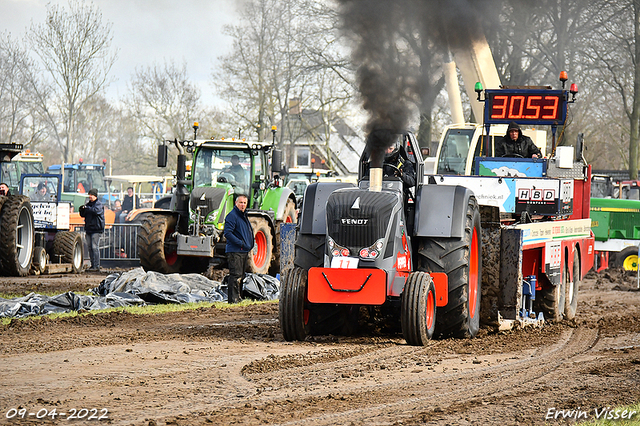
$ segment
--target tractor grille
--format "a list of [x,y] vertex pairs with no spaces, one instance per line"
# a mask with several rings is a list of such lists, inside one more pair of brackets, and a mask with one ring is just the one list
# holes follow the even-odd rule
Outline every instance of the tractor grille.
[[[219,208],[226,191],[224,188],[212,187],[202,187],[193,189],[190,196],[190,209],[195,211],[198,206],[201,206],[201,213],[204,217],[211,212]],[[204,193],[204,200],[201,199]]]
[[[391,214],[394,206],[398,201],[397,194],[386,192],[373,192],[366,190],[350,190],[331,193],[326,207],[328,234],[337,244],[352,249],[358,249],[370,246],[377,240],[385,236],[386,229],[391,219]],[[359,208],[352,208],[358,199]]]

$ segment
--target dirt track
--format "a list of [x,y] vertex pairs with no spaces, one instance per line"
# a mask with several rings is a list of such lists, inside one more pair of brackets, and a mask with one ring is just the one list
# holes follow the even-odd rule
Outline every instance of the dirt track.
[[[587,278],[580,289],[578,318],[572,322],[548,324],[543,328],[494,333],[483,329],[475,340],[435,340],[425,347],[408,347],[400,335],[365,329],[366,334],[353,337],[323,337],[300,343],[284,343],[278,324],[278,307],[276,303],[221,309],[210,308],[187,312],[152,316],[110,313],[55,320],[14,321],[0,328],[0,424],[12,408],[28,410],[25,421],[11,423],[41,424],[29,414],[45,408],[69,415],[75,410],[96,408],[96,417],[108,412],[109,424],[163,425],[248,424],[326,425],[341,424],[527,425],[564,424],[560,419],[544,419],[558,410],[580,410],[587,419],[595,418],[595,410],[640,401],[640,292],[629,290],[636,285],[632,277],[618,275]],[[85,290],[96,286],[105,275],[47,277],[0,281],[1,292]],[[53,424],[70,423],[60,415]],[[640,423],[640,413],[632,417]]]

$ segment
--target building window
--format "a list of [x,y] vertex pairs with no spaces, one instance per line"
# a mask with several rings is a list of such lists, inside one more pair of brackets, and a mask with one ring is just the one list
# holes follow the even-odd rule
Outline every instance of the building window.
[[310,167],[310,152],[309,148],[296,148],[296,167]]

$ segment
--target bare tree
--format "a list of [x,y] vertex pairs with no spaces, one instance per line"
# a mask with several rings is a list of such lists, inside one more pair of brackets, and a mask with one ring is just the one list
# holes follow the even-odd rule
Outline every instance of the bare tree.
[[5,143],[20,143],[31,149],[36,149],[46,135],[44,123],[40,120],[40,116],[34,108],[34,94],[33,87],[39,85],[38,79],[33,79],[33,64],[24,48],[8,34],[1,34],[0,39],[0,140]]
[[161,65],[157,64],[136,70],[131,79],[129,87],[129,93],[125,100],[129,110],[138,123],[141,136],[157,141],[171,138],[186,139],[192,136],[192,128],[193,122],[201,118],[199,102],[200,98],[200,91],[189,79],[186,62],[179,66],[172,61]]
[[50,3],[47,7],[47,16],[44,24],[32,24],[27,39],[32,49],[39,58],[48,78],[50,97],[39,96],[41,109],[49,124],[52,136],[62,152],[65,161],[70,161],[75,153],[80,142],[76,136],[77,117],[83,106],[104,89],[109,83],[109,73],[116,59],[116,53],[110,50],[112,39],[110,23],[103,23],[101,12],[91,4],[87,4],[78,0],[69,0],[68,8]]
[[[300,135],[298,127],[287,124],[290,101],[294,100],[306,108],[322,109],[326,119],[335,118],[346,94],[349,98],[353,92],[349,63],[338,45],[337,14],[326,2],[315,2],[307,0],[251,0],[246,2],[237,25],[225,27],[225,32],[234,39],[232,53],[221,58],[222,68],[214,74],[214,81],[223,98],[227,101],[240,127],[258,135],[261,140],[265,138],[270,126],[282,122],[282,128],[278,135],[279,140],[295,141]],[[335,74],[335,78],[328,78],[327,72]],[[322,129],[313,128],[313,132],[322,133]],[[328,83],[336,85],[331,89],[327,88]],[[334,100],[330,93],[338,95]]]

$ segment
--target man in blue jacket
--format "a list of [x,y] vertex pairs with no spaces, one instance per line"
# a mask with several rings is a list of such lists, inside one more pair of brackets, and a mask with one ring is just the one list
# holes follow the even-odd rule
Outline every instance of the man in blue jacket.
[[248,261],[248,256],[254,245],[254,238],[253,231],[245,210],[247,209],[248,200],[247,196],[243,194],[239,194],[236,199],[234,209],[226,216],[224,230],[224,234],[226,241],[226,255],[229,269],[228,284],[228,303],[237,303],[241,301],[242,285]]
[[85,232],[89,241],[89,250],[91,266],[87,271],[96,272],[100,272],[100,263],[99,242],[105,227],[104,207],[100,200],[98,200],[98,192],[95,188],[91,188],[88,193],[89,201],[84,205],[80,206],[79,211],[79,215],[85,218]]

